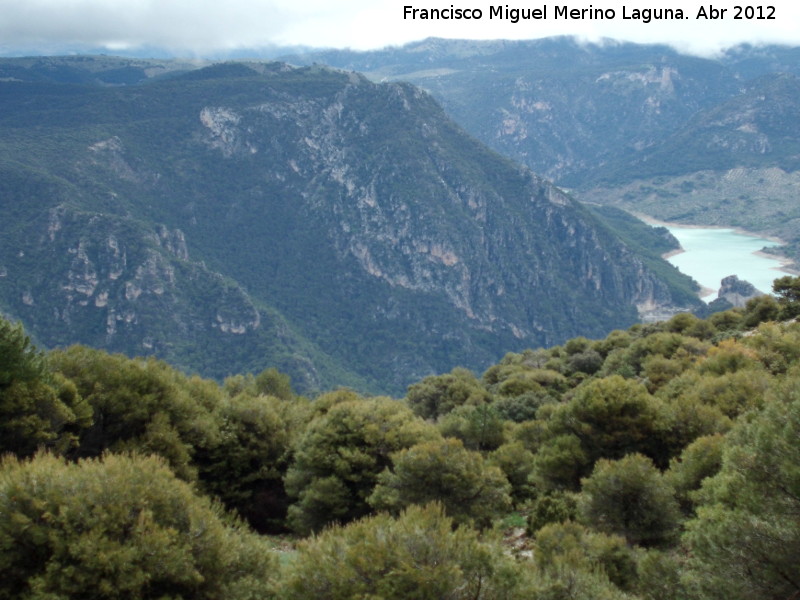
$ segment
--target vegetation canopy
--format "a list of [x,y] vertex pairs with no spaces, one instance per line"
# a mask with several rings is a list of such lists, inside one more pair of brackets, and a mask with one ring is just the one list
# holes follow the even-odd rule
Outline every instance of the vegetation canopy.
[[[759,302],[703,320],[688,316],[614,332],[604,339],[575,338],[564,345],[509,354],[479,377],[464,369],[426,378],[409,388],[409,398],[367,397],[345,388],[309,398],[296,394],[288,377],[274,368],[230,377],[222,384],[185,374],[155,359],[132,359],[79,346],[48,352],[35,349],[21,326],[0,318],[3,378],[0,394],[3,457],[0,471],[0,598],[41,600],[76,598],[423,598],[653,600],[667,596],[689,600],[784,599],[800,594],[798,507],[800,476],[800,325],[794,320],[768,320]],[[786,291],[772,315],[792,315],[799,300]],[[789,291],[797,281],[779,283]]]

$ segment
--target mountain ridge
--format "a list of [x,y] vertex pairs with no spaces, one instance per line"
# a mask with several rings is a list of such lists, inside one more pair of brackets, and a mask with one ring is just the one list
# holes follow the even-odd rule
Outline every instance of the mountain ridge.
[[[735,226],[758,234],[779,237],[788,243],[780,252],[797,264],[800,259],[800,238],[797,233],[796,184],[799,163],[795,131],[800,111],[795,83],[800,72],[800,47],[738,45],[712,57],[689,56],[667,46],[613,42],[583,43],[571,38],[548,38],[540,40],[490,42],[432,39],[398,48],[371,52],[321,52],[285,57],[289,62],[326,61],[335,66],[364,69],[374,79],[406,79],[429,90],[459,124],[490,147],[569,188],[579,200],[620,206],[631,212],[689,224]],[[725,182],[735,180],[746,189],[742,192]]]
[[[30,261],[8,261],[0,294],[4,306],[47,345],[65,342],[56,332],[83,319],[92,335],[74,339],[125,353],[153,352],[182,366],[218,376],[273,364],[292,374],[304,390],[339,382],[400,393],[407,383],[458,364],[479,369],[510,349],[548,344],[580,334],[595,336],[638,320],[640,311],[666,306],[693,306],[692,292],[662,281],[595,216],[549,183],[483,147],[457,127],[428,94],[406,83],[376,84],[359,75],[321,67],[224,64],[130,86],[0,82],[14,109],[0,119],[6,142],[0,146],[0,168],[5,172],[10,201],[3,207],[5,224],[16,222],[17,235],[7,235],[3,256],[28,252]],[[124,277],[114,265],[114,246],[127,248]],[[49,276],[37,278],[34,258],[45,262],[50,255]],[[128,232],[112,241],[115,228]],[[25,193],[37,181],[43,189]]]

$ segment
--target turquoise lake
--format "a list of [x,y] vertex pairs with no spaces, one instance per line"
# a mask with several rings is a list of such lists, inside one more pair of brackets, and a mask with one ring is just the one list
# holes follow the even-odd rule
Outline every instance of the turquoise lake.
[[703,300],[709,302],[715,299],[722,279],[730,275],[734,275],[753,284],[757,289],[765,293],[770,293],[773,280],[786,274],[780,270],[781,262],[768,256],[754,254],[765,247],[781,246],[777,242],[742,233],[732,229],[718,228],[683,227],[670,224],[665,226],[678,240],[685,252],[668,257],[668,261],[693,278],[703,287],[713,290],[712,294],[703,296]]

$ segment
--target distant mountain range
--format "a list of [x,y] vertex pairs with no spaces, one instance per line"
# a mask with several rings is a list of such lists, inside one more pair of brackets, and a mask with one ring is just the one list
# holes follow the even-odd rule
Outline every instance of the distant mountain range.
[[221,63],[201,68],[195,63],[98,57],[0,59],[0,311],[22,322],[39,343],[49,346],[78,342],[130,354],[156,354],[187,370],[216,377],[273,366],[290,373],[300,391],[347,384],[363,390],[401,394],[408,383],[458,365],[480,370],[508,351],[555,344],[578,335],[598,338],[613,328],[629,326],[648,312],[697,307],[691,283],[658,258],[656,233],[635,223],[627,225],[625,242],[616,233],[621,220],[601,216],[525,168],[489,150],[457,126],[430,95],[406,83],[375,83],[360,75],[317,66],[292,68],[282,63]]
[[327,51],[284,57],[293,64],[321,63],[364,72],[374,80],[409,81],[429,91],[461,126],[489,146],[574,191],[577,198],[597,203],[614,203],[626,209],[664,219],[697,224],[730,225],[777,236],[790,243],[784,252],[800,261],[800,205],[797,201],[800,160],[800,82],[800,48],[775,46],[738,46],[713,59],[683,55],[666,46],[623,43],[583,44],[567,37],[528,41],[467,41],[431,39],[397,48],[371,52]]

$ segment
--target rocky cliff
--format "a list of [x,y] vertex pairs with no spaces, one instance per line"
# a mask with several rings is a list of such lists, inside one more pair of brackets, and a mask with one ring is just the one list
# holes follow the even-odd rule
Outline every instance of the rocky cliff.
[[609,40],[594,45],[567,38],[551,38],[526,41],[479,41],[430,39],[400,47],[371,52],[323,51],[286,58],[299,64],[312,61],[365,71],[376,80],[408,80],[429,90],[461,126],[491,147],[570,188],[580,200],[606,204],[613,203],[632,212],[684,223],[733,226],[777,237],[789,243],[781,252],[796,262],[800,261],[800,212],[796,200],[800,171],[798,135],[799,48],[780,46],[739,46],[712,58],[690,57],[666,46],[623,43]]
[[217,376],[274,364],[292,373],[305,389],[341,383],[393,392],[429,373],[445,371],[458,364],[479,370],[509,350],[556,343],[577,335],[598,336],[636,321],[640,311],[677,304],[673,289],[594,215],[557,188],[485,148],[458,128],[428,94],[406,83],[376,84],[361,76],[314,67],[297,69],[278,64],[223,64],[141,85],[106,87],[17,82],[1,82],[9,110],[0,117],[4,239],[0,259],[0,305],[47,345],[82,342],[131,353],[155,353],[190,369]]
[[765,294],[766,292],[758,291],[751,283],[739,279],[735,274],[722,279],[720,288],[718,294],[718,298],[726,301],[734,307],[744,307],[748,300]]

